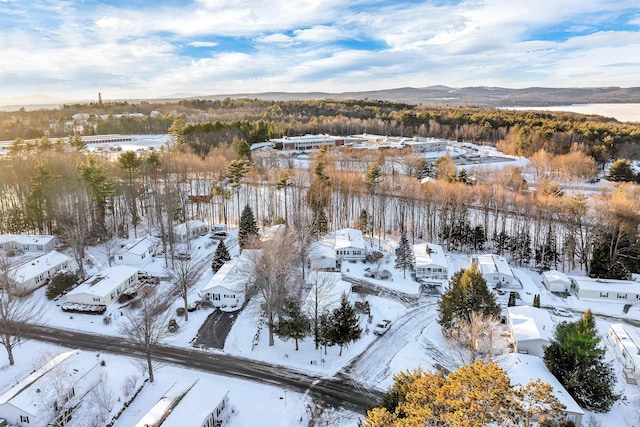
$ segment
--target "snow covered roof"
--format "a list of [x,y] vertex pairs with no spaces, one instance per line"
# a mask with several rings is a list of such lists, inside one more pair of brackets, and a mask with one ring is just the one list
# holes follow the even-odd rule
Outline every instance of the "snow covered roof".
[[608,326],[615,334],[618,338],[620,343],[624,348],[629,356],[633,359],[634,366],[640,367],[640,345],[639,347],[640,338],[637,333],[635,334],[630,334],[622,323],[615,323]]
[[323,258],[327,258],[336,259],[336,254],[333,246],[326,242],[313,242],[309,247],[309,258],[314,259]]
[[353,247],[363,249],[365,249],[365,244],[363,235],[361,231],[356,229],[350,228],[344,228],[346,229],[337,230],[335,234],[335,246],[334,246],[336,250],[346,248]]
[[569,412],[577,414],[585,414],[581,408],[557,379],[546,367],[542,358],[535,356],[516,353],[510,353],[499,360],[499,364],[507,373],[510,379],[512,385],[520,384],[525,385],[530,382],[539,379],[553,387],[553,395],[566,407],[565,412]]
[[97,366],[98,360],[88,353],[78,350],[74,350],[59,354],[0,396],[0,405],[8,403],[27,413],[37,415],[42,413],[41,405],[44,403],[48,405],[50,400],[56,397],[52,385],[59,382],[58,378],[50,380],[50,376],[54,371],[64,376],[64,382],[70,386],[74,384],[88,372]]
[[187,228],[190,230],[206,227],[206,225],[204,222],[197,220],[191,220],[184,223],[180,224],[175,227],[174,228],[174,233],[179,235],[188,233],[187,232]]
[[45,245],[51,242],[51,241],[55,241],[56,237],[48,235],[18,235],[13,239],[15,243],[19,244],[28,245]]
[[547,282],[560,282],[570,284],[571,282],[567,275],[563,273],[556,270],[551,270],[542,273],[543,278],[547,280]]
[[344,139],[336,136],[322,134],[318,135],[310,134],[300,136],[286,136],[282,138],[278,138],[270,139],[271,142],[293,143],[296,142],[324,142],[333,143],[337,140]]
[[443,248],[439,245],[431,243],[421,243],[413,245],[414,256],[415,255],[416,266],[421,266],[430,265],[441,266],[446,268],[448,265],[446,257]]
[[16,235],[4,234],[2,235],[0,235],[0,245],[4,243],[10,242],[14,241],[17,236]]
[[141,255],[148,252],[148,250],[158,244],[158,240],[151,236],[145,236],[135,242],[124,247],[117,251],[117,254],[130,253],[136,255]]
[[640,283],[632,280],[621,280],[607,279],[593,278],[578,276],[570,276],[571,280],[575,281],[577,288],[583,290],[602,291],[626,293],[631,292],[640,294]]
[[477,264],[480,268],[483,274],[500,273],[509,276],[513,277],[513,273],[505,258],[501,256],[493,254],[484,254],[480,255],[475,255],[471,257]]
[[508,315],[510,320],[511,328],[518,342],[541,340],[549,341],[552,336],[554,328],[554,324],[549,314],[546,310],[530,306],[514,306],[507,308]]
[[99,297],[105,297],[124,282],[133,276],[138,273],[138,269],[123,265],[106,268],[96,275],[90,278],[68,293],[67,296],[87,293]]
[[251,275],[249,274],[249,270],[253,265],[251,259],[253,253],[259,252],[259,250],[243,250],[242,254],[238,257],[226,262],[202,288],[199,294],[203,295],[211,291],[216,288],[224,288],[234,292],[243,292],[251,279]]
[[142,419],[134,427],[160,426],[167,427],[198,426],[203,424],[205,420],[224,398],[228,390],[220,387],[218,383],[199,378],[183,378],[172,385],[169,389]]
[[49,252],[15,267],[10,274],[15,282],[25,282],[47,271],[53,267],[60,265],[71,260],[71,258],[57,251],[51,251]]

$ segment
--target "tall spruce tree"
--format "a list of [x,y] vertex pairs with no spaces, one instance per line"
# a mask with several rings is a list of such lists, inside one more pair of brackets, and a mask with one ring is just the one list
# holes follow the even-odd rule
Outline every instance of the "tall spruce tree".
[[442,295],[438,309],[439,315],[438,322],[442,327],[444,336],[451,336],[460,322],[471,323],[471,314],[475,312],[484,318],[490,316],[497,318],[500,314],[500,307],[496,302],[495,296],[490,292],[480,270],[476,264],[473,262],[470,268],[456,272],[451,280],[449,289]]
[[331,330],[328,334],[334,343],[340,346],[340,357],[342,354],[343,347],[360,338],[363,330],[360,328],[357,314],[354,308],[350,303],[346,294],[343,294],[341,298],[341,305],[333,310],[331,318]]
[[244,249],[257,242],[258,237],[258,229],[252,209],[247,204],[242,212],[240,220],[240,224],[238,234],[238,243],[241,249]]
[[412,246],[410,244],[406,234],[406,230],[403,227],[399,244],[398,248],[396,250],[396,255],[395,268],[401,268],[403,271],[403,277],[406,278],[406,269],[412,270],[415,266],[415,257]]
[[613,389],[616,379],[613,369],[610,364],[605,361],[605,351],[600,345],[600,341],[595,326],[595,321],[591,311],[587,310],[584,314],[583,318],[575,322],[562,322],[556,328],[553,339],[544,352],[544,360],[548,369],[560,382],[583,409],[599,412],[607,412],[615,402],[619,399],[620,395],[615,393]]
[[223,240],[221,240],[218,245],[214,254],[212,262],[212,269],[215,274],[225,263],[231,259],[230,255]]
[[309,336],[311,331],[310,326],[310,319],[303,313],[299,299],[295,298],[290,298],[284,306],[283,314],[279,319],[277,328],[275,330],[276,335],[285,340],[294,339],[295,343],[295,350],[299,351],[299,341],[303,341],[305,337]]

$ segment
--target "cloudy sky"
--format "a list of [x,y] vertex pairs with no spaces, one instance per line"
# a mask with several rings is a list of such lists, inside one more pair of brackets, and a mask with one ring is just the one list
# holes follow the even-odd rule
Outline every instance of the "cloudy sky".
[[640,8],[638,0],[445,0],[219,0],[0,0],[0,97],[40,94],[64,98],[95,98],[100,91],[105,99],[167,96],[175,94],[214,94],[280,91],[315,91],[336,92],[383,89],[407,86],[420,87],[439,84],[458,87],[478,85],[512,87],[640,86]]

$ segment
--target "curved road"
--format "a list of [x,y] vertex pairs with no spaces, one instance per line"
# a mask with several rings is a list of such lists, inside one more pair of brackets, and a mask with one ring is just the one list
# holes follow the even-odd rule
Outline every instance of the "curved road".
[[[216,374],[279,386],[302,393],[306,393],[320,403],[338,408],[343,408],[364,414],[370,408],[380,403],[383,393],[373,390],[368,390],[353,384],[348,384],[339,379],[320,379],[285,367],[225,354],[205,352],[193,349],[162,345],[156,347],[153,354],[153,359],[160,362],[175,364]],[[98,337],[89,333],[40,325],[22,325],[21,337],[48,342],[66,347],[105,352],[133,357],[144,358],[144,352],[139,347],[122,337],[102,335]]]

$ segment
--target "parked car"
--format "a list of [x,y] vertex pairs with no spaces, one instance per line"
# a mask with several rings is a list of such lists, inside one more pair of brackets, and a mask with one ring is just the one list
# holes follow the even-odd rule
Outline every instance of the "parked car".
[[553,313],[558,316],[563,317],[572,317],[573,315],[571,312],[565,309],[557,307],[554,307],[553,309]]
[[392,320],[388,320],[386,319],[381,321],[381,322],[376,324],[373,331],[375,335],[382,335],[387,332],[390,326]]

